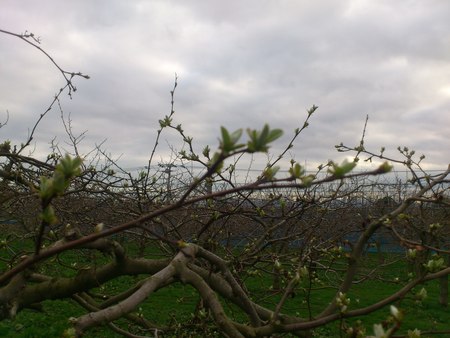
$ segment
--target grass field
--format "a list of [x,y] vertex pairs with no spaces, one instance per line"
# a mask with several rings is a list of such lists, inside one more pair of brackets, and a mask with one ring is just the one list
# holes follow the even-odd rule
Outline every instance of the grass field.
[[[193,315],[200,296],[190,287],[178,283],[157,292],[137,310],[152,322],[171,324],[181,323],[188,324],[190,329],[176,333],[177,337],[191,337],[214,336],[212,331],[206,335],[201,323]],[[14,321],[6,320],[0,322],[0,336],[16,338],[21,337],[61,337],[62,332],[69,327],[68,318],[79,316],[85,312],[72,300],[44,301],[43,312],[28,310],[21,311]],[[408,329],[418,328],[423,331],[446,330],[450,321],[450,311],[437,304],[439,288],[438,281],[434,281],[425,285],[429,297],[419,304],[413,297],[408,297],[395,305],[405,313],[405,317],[400,334],[405,334]],[[354,286],[348,296],[351,300],[350,310],[371,304],[399,289],[401,285],[395,282],[396,278],[404,279],[407,274],[408,268],[404,260],[393,257],[394,263],[374,280],[369,280]],[[329,280],[325,283],[326,275],[319,271],[318,278],[311,286],[311,293],[307,292],[309,284],[300,285],[296,291],[296,295],[285,304],[283,312],[288,314],[306,316],[311,312],[313,316],[326,306],[335,293],[334,289],[326,286],[336,281]],[[280,296],[276,291],[268,291],[272,282],[272,277],[265,275],[243,277],[244,281],[254,300],[260,304],[272,309]],[[100,294],[111,295],[125,289],[137,281],[139,277],[122,277],[104,285],[94,292]],[[367,329],[367,334],[372,334],[373,324],[385,321],[389,314],[389,308],[387,307],[367,316],[347,320],[348,325],[352,325],[359,319]],[[339,321],[315,330],[315,337],[339,337]],[[95,328],[87,332],[86,337],[123,337],[105,328]],[[66,271],[56,264],[50,264],[43,267],[49,272],[57,268],[59,274],[68,275],[74,273],[70,269]],[[364,267],[368,272],[378,262],[374,254],[365,259]],[[229,314],[242,321],[244,315],[231,306],[225,308]],[[72,262],[74,257],[66,256],[61,258]],[[305,300],[307,296],[310,297],[310,309]]]

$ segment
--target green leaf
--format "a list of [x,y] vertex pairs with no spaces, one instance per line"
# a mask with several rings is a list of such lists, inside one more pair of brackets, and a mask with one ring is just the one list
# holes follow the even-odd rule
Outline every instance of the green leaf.
[[80,174],[81,172],[80,166],[81,166],[82,161],[80,157],[71,158],[70,155],[66,154],[65,157],[61,158],[59,162],[56,166],[55,171],[61,173],[64,177],[69,178],[71,178]]
[[162,120],[159,120],[160,128],[162,129],[171,125],[172,121],[172,119],[168,116],[164,116],[166,117]]
[[55,168],[52,178],[41,177],[40,187],[39,194],[42,200],[49,202],[54,196],[62,195],[69,185],[70,183],[70,179],[80,174],[82,169],[80,168],[82,161],[80,157],[71,158],[67,153],[65,157],[61,158]]
[[236,144],[239,140],[241,136],[243,131],[241,130],[243,129],[239,129],[237,130],[231,134],[231,142],[234,144]]
[[223,159],[221,154],[217,152],[213,154],[213,156],[209,163],[209,167],[215,166],[215,170],[214,171],[215,173],[219,173],[222,170],[223,166]]
[[337,165],[333,162],[331,162],[331,168],[328,169],[329,174],[330,173],[337,178],[341,178],[351,171],[353,170],[357,163],[353,161],[354,162],[348,162],[347,158],[339,166]]
[[247,144],[247,149],[250,153],[259,151],[258,136],[258,134],[256,130],[247,129],[247,134],[248,134],[250,139]]
[[58,220],[55,214],[54,209],[51,205],[50,205],[46,207],[41,214],[41,216],[42,220],[48,224],[53,225],[51,224],[56,224]]
[[67,180],[63,175],[58,172],[56,172],[54,173],[53,182],[53,195],[62,195],[69,185],[70,182],[68,178]]
[[270,132],[266,140],[267,143],[270,143],[274,141],[282,136],[283,132],[281,129],[275,129],[271,131]]
[[282,130],[278,129],[270,130],[269,124],[265,124],[262,130],[259,132],[256,130],[246,129],[250,139],[248,142],[247,147],[248,152],[252,153],[253,152],[268,152],[268,144],[279,138],[282,134]]
[[259,140],[262,141],[266,140],[269,134],[269,128],[268,124],[265,124],[260,134],[259,135]]
[[221,129],[222,143],[222,149],[225,150],[226,150],[231,143],[231,139],[228,130],[224,127],[222,125]]
[[267,181],[272,181],[275,177],[276,173],[279,171],[280,167],[279,166],[275,166],[273,167],[268,167],[264,170],[263,175],[264,179],[269,180]]
[[39,192],[41,199],[46,200],[50,199],[54,193],[53,192],[53,180],[50,178],[45,177],[41,177],[40,187]]
[[393,167],[393,166],[388,163],[386,160],[385,162],[378,167],[377,171],[380,173],[388,173],[388,172],[392,171]]
[[207,144],[206,148],[205,146],[202,152],[203,156],[209,159],[210,153],[210,148]]
[[296,164],[292,166],[289,170],[290,176],[296,179],[299,179],[305,174],[305,170],[304,169],[300,164],[296,163]]
[[226,155],[231,152],[243,147],[245,145],[241,144],[236,144],[239,140],[242,134],[242,129],[239,129],[235,131],[230,135],[227,129],[223,127],[221,127],[221,132],[222,138],[220,143],[220,147]]
[[309,175],[305,176],[302,176],[301,179],[302,182],[305,186],[309,187],[313,182],[315,178],[315,176],[313,175]]
[[308,110],[308,114],[309,116],[313,114],[318,108],[319,107],[314,105]]

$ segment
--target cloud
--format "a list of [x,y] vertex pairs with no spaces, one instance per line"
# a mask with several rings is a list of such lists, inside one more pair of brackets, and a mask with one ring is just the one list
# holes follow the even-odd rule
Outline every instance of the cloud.
[[[74,129],[79,133],[88,130],[83,143],[86,151],[106,139],[105,147],[116,156],[122,155],[121,164],[126,167],[145,165],[155,139],[159,119],[170,112],[170,93],[176,72],[179,76],[179,85],[175,94],[175,119],[193,139],[197,150],[208,144],[215,148],[221,124],[232,130],[249,127],[256,128],[267,122],[286,131],[283,140],[272,147],[272,153],[281,151],[295,128],[302,126],[308,108],[316,103],[319,109],[289,155],[314,166],[331,158],[339,160],[343,158],[333,147],[340,142],[358,145],[366,115],[370,115],[366,143],[376,151],[383,145],[395,154],[397,146],[405,145],[427,155],[428,168],[444,169],[449,161],[450,89],[450,24],[446,17],[450,7],[448,2],[374,1],[247,1],[244,7],[240,1],[214,2],[180,1],[80,1],[69,4],[51,0],[36,2],[6,0],[0,14],[1,28],[16,32],[31,31],[42,37],[42,45],[64,69],[90,74],[91,80],[76,79],[78,90],[72,100],[63,99],[64,115],[71,114]],[[2,137],[21,143],[36,119],[46,108],[64,81],[46,57],[17,39],[0,34],[0,112],[10,111],[9,125],[1,129]],[[36,137],[36,148],[42,156],[49,150],[49,142],[55,135],[62,144],[66,139],[58,111],[54,110],[47,116]],[[178,150],[183,147],[174,132],[163,133],[158,161],[170,157],[170,143]],[[267,159],[263,157],[256,165],[262,166]]]

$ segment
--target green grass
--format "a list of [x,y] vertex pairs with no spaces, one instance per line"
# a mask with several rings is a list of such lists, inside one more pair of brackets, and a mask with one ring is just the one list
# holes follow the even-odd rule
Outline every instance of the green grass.
[[[73,302],[68,300],[60,300],[56,301],[46,301],[43,305],[44,312],[39,312],[28,310],[21,311],[14,321],[0,321],[0,336],[9,337],[61,337],[61,333],[68,327],[68,317],[83,315],[83,310]],[[187,286],[175,285],[157,292],[146,302],[141,305],[140,311],[150,320],[157,322],[175,322],[186,323],[192,320],[191,315],[199,298],[193,289]],[[401,332],[405,333],[409,329],[419,328],[424,331],[449,329],[446,323],[450,322],[450,315],[447,310],[442,308],[437,302],[438,290],[438,282],[433,282],[426,285],[429,297],[420,305],[411,300],[406,300],[397,305],[406,313]],[[356,287],[354,292],[350,296],[352,305],[364,305],[378,300],[383,296],[394,290],[393,287],[382,287],[376,283],[370,283],[365,287]],[[352,325],[359,319],[369,329],[367,333],[371,333],[373,324],[383,322],[389,314],[389,309],[385,308],[367,316],[349,319],[348,323]],[[333,291],[329,289],[323,289],[314,293],[312,301],[313,308],[320,309],[333,295]],[[299,312],[305,312],[306,307],[300,294],[287,303],[285,309],[287,313],[295,314]],[[339,323],[333,323],[316,330],[317,337],[335,337],[339,327]],[[122,337],[104,328],[95,328],[87,332],[86,337]],[[113,291],[110,289],[119,289],[129,285],[130,280],[122,278],[105,286],[104,292]],[[266,298],[264,303],[269,306],[279,299],[275,292],[272,296]],[[236,317],[243,317],[239,312]],[[229,309],[229,313],[237,314]],[[360,304],[355,303],[358,298]]]
[[[155,293],[137,310],[152,322],[168,324],[189,324],[189,332],[185,328],[183,336],[190,337],[213,336],[212,331],[205,335],[204,331],[194,331],[202,326],[193,316],[200,296],[189,286],[176,283]],[[69,327],[68,318],[82,315],[85,311],[72,300],[44,301],[42,312],[23,310],[14,321],[5,320],[0,322],[0,337],[10,337],[14,338],[25,337],[61,337],[62,332]],[[419,328],[424,331],[448,329],[450,318],[449,311],[438,304],[439,285],[437,280],[425,285],[429,297],[420,304],[410,297],[396,304],[406,314],[400,333],[405,334],[408,329]],[[350,310],[376,302],[399,289],[401,285],[394,282],[395,278],[406,279],[408,268],[403,259],[392,264],[380,277],[391,282],[371,280],[354,286],[348,296],[351,300]],[[281,295],[269,289],[273,279],[268,274],[259,276],[243,277],[246,285],[254,300],[267,307],[273,309]],[[319,272],[319,280],[312,285],[312,290],[309,294],[312,314],[318,314],[333,298],[336,291],[332,288],[328,288],[319,281],[325,279],[324,273]],[[284,313],[295,315],[308,316],[309,311],[305,299],[309,285],[304,283],[299,286],[294,297],[290,298],[282,309]],[[111,295],[127,288],[138,280],[138,277],[129,277],[125,276],[111,281],[94,291],[99,294]],[[367,329],[367,334],[372,334],[373,324],[385,321],[389,314],[389,306],[364,317],[345,320],[351,326],[359,319]],[[46,273],[57,273],[62,276],[71,276],[76,272],[68,267],[62,269],[56,260],[41,267]],[[336,337],[340,323],[335,322],[315,330],[315,337]],[[67,263],[76,261],[80,264],[86,263],[92,258],[72,252],[60,256],[59,259]],[[95,328],[87,332],[86,337],[123,337],[105,328]],[[227,313],[237,320],[245,321],[247,317],[235,307],[225,305]],[[364,263],[364,269],[369,271],[378,264],[376,255],[370,255]],[[148,256],[156,255],[155,249],[148,248]],[[106,258],[99,255],[95,257],[100,261]],[[334,276],[330,282],[334,283],[339,276]],[[174,336],[182,337],[181,332]]]

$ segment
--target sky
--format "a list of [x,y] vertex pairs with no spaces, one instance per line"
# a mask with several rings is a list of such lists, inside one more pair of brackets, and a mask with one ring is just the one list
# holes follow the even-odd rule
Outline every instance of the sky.
[[[0,0],[0,29],[17,33],[32,32],[41,39],[41,46],[65,70],[87,74],[91,79],[76,78],[74,83],[78,89],[71,99],[64,95],[61,103],[66,121],[70,118],[73,135],[85,135],[78,147],[84,155],[98,145],[124,168],[134,168],[146,165],[154,144],[160,119],[170,112],[170,93],[177,73],[179,83],[175,93],[175,124],[181,124],[186,134],[193,137],[194,148],[199,152],[207,145],[216,150],[221,126],[233,131],[239,128],[261,128],[265,123],[284,130],[284,136],[273,144],[269,154],[244,158],[237,167],[260,169],[284,149],[297,127],[301,127],[312,104],[320,107],[311,118],[309,127],[300,135],[286,155],[284,165],[292,158],[311,170],[330,159],[340,162],[351,153],[338,153],[334,146],[342,142],[351,147],[358,146],[367,114],[369,118],[365,136],[365,148],[374,152],[385,146],[385,155],[401,159],[397,147],[404,146],[426,156],[422,166],[429,170],[444,170],[450,162],[450,4],[447,0],[416,1],[412,0],[329,0],[309,1],[305,0],[151,1],[103,0],[99,1],[21,0]],[[17,38],[0,33],[0,123],[9,122],[0,129],[0,142],[9,139],[14,145],[24,142],[38,117],[45,111],[64,80],[46,56]],[[59,110],[56,106],[43,120],[28,151],[43,159],[54,142],[64,151],[70,149]],[[164,130],[153,163],[167,163],[184,145],[175,131]]]

